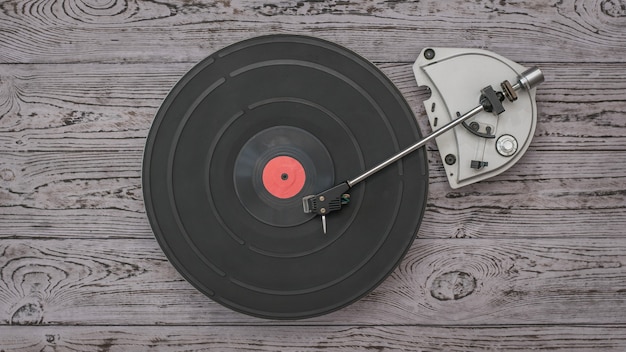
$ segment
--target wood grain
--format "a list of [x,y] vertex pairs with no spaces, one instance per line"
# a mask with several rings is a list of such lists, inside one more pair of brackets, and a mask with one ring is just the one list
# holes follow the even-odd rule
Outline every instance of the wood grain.
[[264,351],[288,350],[307,351],[405,351],[409,350],[420,351],[442,350],[449,351],[521,351],[534,350],[567,351],[623,351],[626,347],[625,327],[620,325],[596,326],[537,326],[462,327],[404,326],[243,326],[238,327],[220,326],[203,327],[197,326],[165,327],[161,326],[139,327],[135,326],[115,328],[111,327],[28,327],[16,326],[4,328],[4,338],[0,345],[0,349],[13,352],[48,351],[98,351],[117,352],[154,350],[163,351],[186,351],[190,352],[243,350]]
[[506,55],[515,61],[531,58],[544,61],[571,62],[621,62],[626,53],[626,40],[623,34],[624,12],[621,0],[567,0],[555,2],[477,0],[469,2],[461,0],[445,2],[430,0],[417,2],[376,0],[368,2],[327,0],[306,1],[284,0],[271,2],[235,0],[213,1],[118,1],[76,0],[60,2],[49,0],[36,2],[12,0],[3,2],[0,8],[0,25],[5,29],[0,44],[0,63],[151,62],[198,61],[209,52],[249,37],[279,32],[312,35],[357,48],[364,56],[377,61],[412,61],[423,46],[486,47]]
[[[620,238],[626,225],[626,164],[614,160],[626,160],[626,151],[603,152],[544,151],[531,147],[523,159],[505,173],[488,180],[456,190],[449,188],[439,156],[436,151],[429,151],[430,186],[427,210],[418,235],[421,238],[564,238]],[[0,238],[153,238],[145,215],[140,178],[142,153],[134,151],[114,152],[60,152],[0,153]]]
[[[176,64],[130,64],[16,65],[0,65],[0,151],[142,150],[154,115],[170,89],[185,72],[192,67],[193,63]],[[626,111],[626,71],[623,64],[567,64],[547,63],[541,66],[548,80],[539,87],[538,101],[539,119],[533,143],[536,148],[547,150],[626,150],[626,120],[622,118]],[[418,88],[409,63],[379,64],[383,70],[395,82],[414,110],[423,132],[430,134],[421,102],[427,97],[424,89]]]
[[[29,240],[3,239],[0,245],[0,324],[26,325],[38,324],[55,325],[179,325],[249,324],[362,325],[417,324],[421,325],[580,324],[626,324],[625,311],[626,274],[623,269],[626,264],[626,239],[582,239],[558,240],[506,239],[418,239],[398,268],[382,285],[360,301],[340,311],[328,315],[299,322],[279,322],[249,317],[229,310],[211,301],[185,282],[167,261],[153,239]],[[464,286],[465,294],[459,294],[459,277],[469,278],[475,285]]]
[[[468,351],[553,350],[574,351],[626,351],[626,196],[626,4],[624,0],[495,1],[379,0],[357,1],[323,0],[143,0],[9,0],[0,2],[0,351],[203,351],[226,350],[286,351],[425,350]],[[429,132],[421,102],[428,94],[415,83],[410,66],[422,48],[439,46],[485,48],[528,66],[539,64],[547,78],[538,91],[539,122],[532,145],[520,162],[500,176],[454,191],[447,186],[436,144],[427,145],[430,176],[428,206],[415,243],[394,273],[363,300],[330,315],[297,322],[266,321],[235,313],[209,300],[181,278],[165,257],[153,236],[143,208],[140,176],[142,151],[154,114],[174,83],[199,60],[230,44],[258,35],[278,33],[304,34],[334,41],[375,62],[397,85],[416,113],[421,131]]]

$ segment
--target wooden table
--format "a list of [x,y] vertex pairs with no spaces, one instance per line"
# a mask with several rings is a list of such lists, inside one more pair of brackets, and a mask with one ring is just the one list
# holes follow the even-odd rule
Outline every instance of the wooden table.
[[[257,1],[11,0],[0,3],[0,351],[106,351],[255,349],[260,351],[359,350],[512,350],[517,349],[626,350],[626,4],[625,0],[495,1],[389,1]],[[540,65],[547,79],[537,92],[539,119],[533,143],[521,161],[501,176],[453,191],[448,185],[435,144],[429,145],[430,191],[426,213],[415,243],[398,269],[377,289],[357,303],[327,316],[296,322],[262,320],[235,313],[209,300],[187,283],[167,261],[152,234],[143,206],[140,177],[143,145],[154,114],[171,87],[193,65],[216,50],[243,39],[269,33],[293,33],[317,36],[344,45],[376,63],[397,85],[412,105],[424,133],[430,132],[421,101],[426,96],[414,81],[410,67],[422,48],[432,46],[486,48],[527,66]]]

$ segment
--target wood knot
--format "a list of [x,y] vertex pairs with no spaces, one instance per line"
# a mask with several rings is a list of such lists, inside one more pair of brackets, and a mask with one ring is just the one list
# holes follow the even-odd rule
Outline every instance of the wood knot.
[[442,301],[453,300],[457,300],[467,296],[474,292],[476,285],[476,279],[471,274],[459,271],[455,271],[442,274],[433,280],[431,291],[432,297]]
[[15,175],[13,171],[5,168],[5,169],[0,170],[0,179],[4,181],[12,181],[15,179]]
[[612,17],[626,17],[626,0],[603,0],[600,5],[601,11],[606,15]]
[[10,321],[11,325],[31,325],[40,324],[43,320],[43,308],[41,304],[37,302],[38,303],[27,303],[18,308],[13,314]]

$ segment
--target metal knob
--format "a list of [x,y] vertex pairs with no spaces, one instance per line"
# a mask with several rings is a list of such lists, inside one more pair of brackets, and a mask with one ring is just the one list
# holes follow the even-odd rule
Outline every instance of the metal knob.
[[529,90],[535,87],[541,83],[545,80],[544,76],[541,70],[538,67],[534,66],[520,74],[518,78],[518,82],[512,86],[513,90],[517,91],[523,87],[524,89]]
[[499,154],[503,156],[508,157],[513,155],[517,152],[518,145],[517,141],[514,136],[506,134],[499,137],[496,143],[496,149]]

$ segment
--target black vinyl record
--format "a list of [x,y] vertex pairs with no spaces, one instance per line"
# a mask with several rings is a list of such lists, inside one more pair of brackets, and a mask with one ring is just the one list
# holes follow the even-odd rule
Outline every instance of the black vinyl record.
[[328,233],[324,234],[319,216],[302,212],[302,197],[321,192],[334,185],[356,176],[421,138],[414,116],[400,92],[376,66],[346,48],[317,38],[287,35],[272,35],[245,40],[218,51],[195,66],[176,84],[159,109],[148,136],[144,155],[142,180],[147,214],[158,242],[172,264],[192,285],[215,301],[237,311],[264,318],[297,319],[325,314],[354,302],[376,287],[393,271],[413,242],[424,211],[428,186],[427,163],[424,150],[415,152],[352,188],[350,204],[327,216]]

